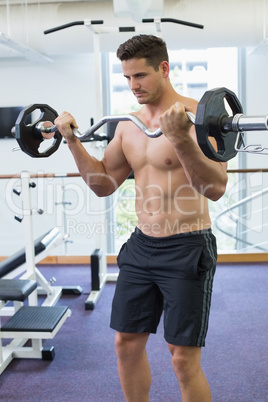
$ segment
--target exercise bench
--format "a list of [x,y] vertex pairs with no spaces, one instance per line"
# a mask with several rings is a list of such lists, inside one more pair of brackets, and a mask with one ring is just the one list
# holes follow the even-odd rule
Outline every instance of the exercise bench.
[[46,295],[46,299],[43,303],[43,305],[54,305],[63,294],[68,294],[81,295],[83,289],[79,286],[52,286],[50,281],[46,280],[45,278],[36,266],[36,264],[45,258],[52,249],[60,245],[66,240],[66,236],[61,234],[60,230],[56,227],[45,233],[34,241],[34,263],[35,261],[34,273],[27,267],[26,260],[26,254],[25,247],[0,262],[0,278],[5,279],[13,279],[21,275],[19,279],[32,279],[37,281],[39,285],[37,290],[39,295]]
[[[33,280],[13,279],[0,279],[0,309],[8,303],[13,302],[15,313],[2,325],[0,320],[0,335],[1,339],[0,346],[0,375],[14,358],[41,358],[44,360],[53,360],[55,354],[53,346],[47,348],[42,346],[42,340],[47,339],[53,339],[65,321],[72,314],[67,306],[45,306],[31,305],[31,296],[37,291],[37,282]],[[2,340],[4,338],[8,338],[12,340],[4,346]],[[29,341],[31,341],[31,346],[24,346]],[[28,297],[28,305],[23,304]]]

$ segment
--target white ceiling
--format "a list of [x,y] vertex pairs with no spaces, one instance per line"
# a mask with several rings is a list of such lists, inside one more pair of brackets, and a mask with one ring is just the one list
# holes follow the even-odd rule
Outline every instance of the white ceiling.
[[[63,0],[59,2],[58,0],[15,0],[0,0],[0,5],[4,5],[4,6],[8,5],[12,6],[13,5],[18,5],[43,4],[56,3],[75,2],[72,0]],[[79,2],[97,2],[106,1],[108,0],[79,0]],[[114,0],[109,0],[112,1]]]
[[[203,30],[176,24],[166,23],[161,23],[161,32],[157,32],[155,24],[143,24],[135,22],[130,16],[126,18],[118,18],[113,14],[113,0],[85,0],[78,1],[64,0],[60,2],[53,0],[26,1],[10,0],[0,0],[0,31],[11,39],[52,58],[58,55],[65,54],[73,55],[93,51],[93,33],[84,26],[77,26],[53,33],[48,35],[44,35],[44,30],[78,20],[104,20],[103,26],[109,33],[99,35],[101,51],[115,51],[118,45],[136,33],[112,33],[111,31],[120,26],[135,26],[138,32],[157,34],[165,39],[170,49],[238,46],[243,47],[256,47],[261,43],[266,40],[268,4],[268,0],[207,0],[203,1],[197,0],[164,0],[164,8],[162,17],[172,18],[204,25]],[[0,44],[0,59],[18,56],[16,52],[11,50],[6,46]]]

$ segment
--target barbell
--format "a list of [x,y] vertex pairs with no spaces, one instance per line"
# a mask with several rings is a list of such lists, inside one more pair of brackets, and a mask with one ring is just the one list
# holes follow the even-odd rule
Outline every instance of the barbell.
[[[202,97],[198,104],[197,108],[196,115],[186,112],[190,120],[195,126],[198,143],[203,153],[210,159],[220,162],[225,162],[235,157],[240,148],[243,143],[243,138],[241,134],[245,131],[255,131],[268,130],[268,116],[247,116],[243,115],[243,109],[241,104],[236,95],[229,89],[223,87],[207,91]],[[14,135],[20,147],[24,152],[32,157],[48,157],[56,151],[61,143],[62,137],[57,128],[53,123],[58,115],[56,111],[47,105],[41,104],[33,104],[21,111],[16,121],[14,131]],[[107,123],[123,121],[131,121],[149,137],[154,138],[159,137],[162,133],[160,129],[152,131],[136,116],[130,115],[106,116],[90,127],[83,134],[74,128],[73,131],[74,135],[81,140],[87,140],[94,139],[93,134],[102,126]],[[26,117],[37,109],[41,111],[39,118],[31,124],[26,124]],[[42,152],[38,149],[43,141],[53,138],[52,145]],[[213,147],[209,137],[213,137],[217,145],[216,149]],[[112,138],[107,137],[102,137],[109,141]],[[255,151],[258,152],[258,145]]]

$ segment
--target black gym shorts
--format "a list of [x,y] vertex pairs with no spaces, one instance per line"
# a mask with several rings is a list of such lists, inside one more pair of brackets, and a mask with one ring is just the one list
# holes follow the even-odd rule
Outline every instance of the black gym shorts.
[[162,312],[164,309],[164,336],[166,341],[171,344],[185,346],[205,346],[205,340],[207,332],[211,299],[213,280],[216,268],[217,251],[216,246],[216,240],[210,229],[201,231],[178,234],[167,237],[156,238],[144,235],[137,227],[129,239],[122,247],[118,256],[119,273],[112,305],[111,322],[110,327],[120,332],[131,333],[156,333]]

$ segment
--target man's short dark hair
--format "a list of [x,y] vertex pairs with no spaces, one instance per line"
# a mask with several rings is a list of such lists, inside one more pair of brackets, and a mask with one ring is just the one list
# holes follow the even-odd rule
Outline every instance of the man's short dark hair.
[[169,61],[166,43],[160,38],[152,35],[141,34],[133,37],[120,45],[117,51],[117,57],[122,61],[133,59],[139,59],[143,58],[146,59],[146,64],[152,66],[157,72],[162,61]]

